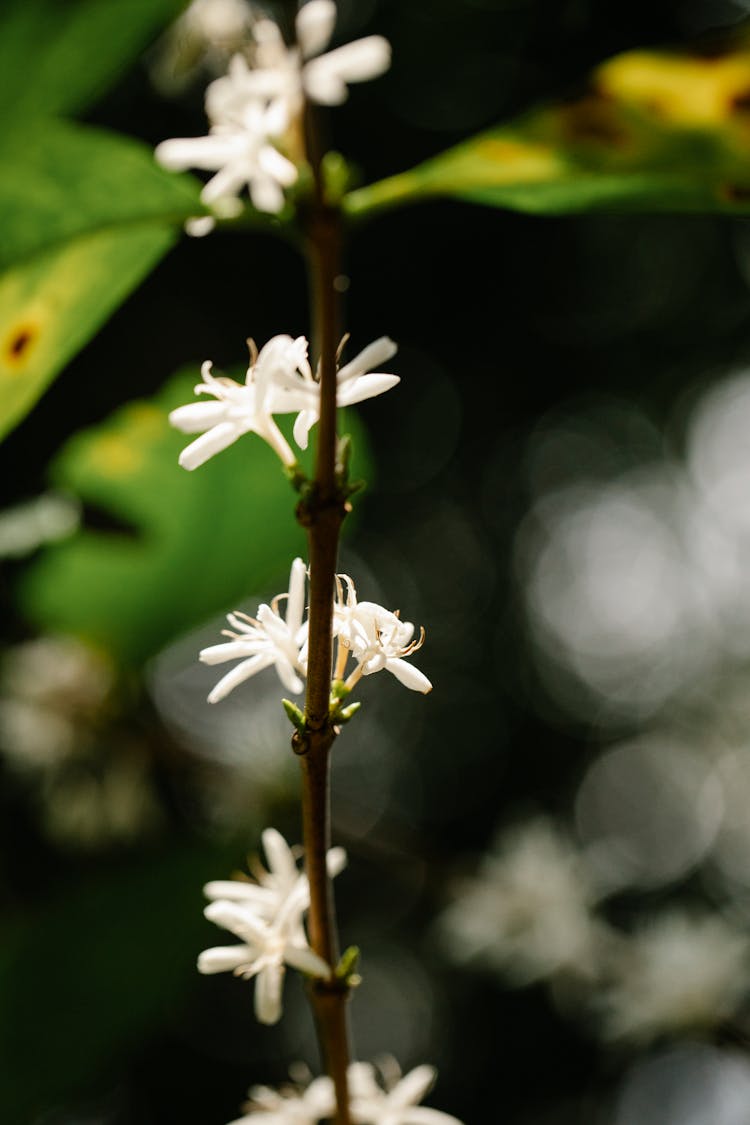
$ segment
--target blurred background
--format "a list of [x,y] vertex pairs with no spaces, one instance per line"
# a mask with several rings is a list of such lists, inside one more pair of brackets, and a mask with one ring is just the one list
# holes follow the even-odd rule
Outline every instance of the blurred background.
[[[436,686],[424,699],[379,676],[362,683],[362,710],[335,749],[334,833],[351,858],[336,884],[343,944],[361,945],[363,982],[351,1005],[359,1058],[394,1054],[405,1069],[427,1060],[441,1071],[433,1103],[471,1125],[749,1125],[750,1098],[750,234],[746,219],[664,214],[540,217],[434,201],[360,224],[348,249],[350,355],[383,333],[397,340],[399,387],[349,420],[366,489],[340,559],[363,597],[397,609],[428,632],[417,662]],[[242,868],[269,824],[299,839],[298,776],[273,673],[251,680],[217,708],[203,702],[217,674],[195,662],[198,648],[217,641],[224,611],[255,606],[285,585],[290,560],[305,547],[292,519],[293,498],[266,448],[243,442],[190,478],[175,465],[183,440],[163,423],[168,407],[187,400],[203,359],[231,373],[243,368],[246,337],[308,333],[304,264],[290,243],[259,231],[182,240],[94,338],[0,448],[0,590],[6,623],[0,671],[1,1093],[8,1125],[222,1125],[235,1117],[251,1082],[281,1082],[296,1059],[318,1068],[312,1027],[298,981],[287,981],[284,1021],[271,1030],[254,1023],[249,985],[195,973],[197,952],[223,938],[202,916],[202,883]],[[331,143],[355,163],[364,184],[398,171],[544,99],[572,95],[597,62],[632,47],[704,43],[747,18],[745,0],[597,3],[591,0],[339,0],[341,41],[378,31],[393,42],[394,68],[330,116]],[[83,119],[154,143],[205,132],[201,98],[212,60],[173,36],[159,39]]]

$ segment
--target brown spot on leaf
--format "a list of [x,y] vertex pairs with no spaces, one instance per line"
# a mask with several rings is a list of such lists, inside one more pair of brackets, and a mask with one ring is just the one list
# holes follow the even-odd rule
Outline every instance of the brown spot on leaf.
[[593,143],[619,148],[627,147],[632,140],[632,135],[618,116],[615,104],[608,98],[589,97],[566,107],[561,114],[563,131],[568,142]]
[[30,350],[38,335],[38,330],[36,326],[31,324],[25,324],[15,328],[7,339],[3,352],[9,364],[16,367],[21,366],[26,359]]
[[730,103],[733,110],[740,112],[746,112],[750,111],[750,87],[733,96]]
[[719,196],[731,203],[750,203],[750,184],[745,185],[741,184],[724,184],[719,189]]

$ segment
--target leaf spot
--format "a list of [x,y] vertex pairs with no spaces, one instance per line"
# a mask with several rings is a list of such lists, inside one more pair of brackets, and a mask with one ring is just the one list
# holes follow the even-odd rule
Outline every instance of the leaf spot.
[[28,357],[29,352],[38,336],[38,327],[33,324],[24,324],[15,328],[8,338],[3,350],[6,360],[11,366],[18,367],[22,365]]

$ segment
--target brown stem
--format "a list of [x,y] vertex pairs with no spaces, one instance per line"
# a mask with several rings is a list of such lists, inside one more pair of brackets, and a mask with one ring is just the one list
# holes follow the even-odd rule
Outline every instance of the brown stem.
[[[313,354],[319,357],[320,401],[314,476],[310,492],[300,503],[297,516],[307,531],[310,572],[308,658],[304,737],[295,736],[294,744],[301,757],[303,788],[303,826],[306,869],[310,886],[309,932],[311,948],[335,969],[338,958],[338,940],[331,882],[325,861],[330,844],[330,751],[337,733],[329,714],[332,665],[332,611],[340,529],[348,507],[336,475],[336,414],[338,323],[338,295],[334,284],[339,272],[341,233],[340,213],[326,203],[313,110],[309,106],[306,115],[307,149],[314,180],[314,193],[305,217],[313,325]],[[333,975],[326,980],[312,981],[309,992],[326,1073],[333,1079],[337,1105],[334,1125],[351,1125],[347,1075],[350,1056],[347,1010],[348,986]]]

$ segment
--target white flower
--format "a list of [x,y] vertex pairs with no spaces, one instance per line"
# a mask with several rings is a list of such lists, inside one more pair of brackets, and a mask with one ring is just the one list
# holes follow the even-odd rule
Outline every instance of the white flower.
[[255,1011],[259,1022],[269,1025],[278,1022],[281,1015],[281,996],[285,967],[289,965],[313,976],[329,977],[331,970],[324,960],[312,951],[302,937],[301,918],[309,902],[309,889],[305,881],[300,880],[271,922],[263,921],[252,908],[222,899],[209,904],[203,913],[210,920],[241,938],[242,944],[205,950],[198,958],[198,970],[206,975],[229,970],[247,980],[257,976],[255,991]]
[[[337,600],[334,608],[333,631],[339,642],[335,679],[343,678],[347,655],[351,654],[358,665],[345,681],[349,688],[353,688],[362,676],[370,675],[385,668],[407,687],[425,694],[432,690],[432,685],[428,678],[404,659],[420,648],[424,641],[424,629],[420,630],[420,637],[414,641],[414,625],[375,603],[357,601],[356,590],[353,581],[346,575],[337,575]],[[304,663],[307,653],[304,645],[300,658]]]
[[157,161],[170,170],[179,171],[195,168],[216,173],[201,190],[201,201],[223,218],[235,217],[243,209],[237,197],[247,185],[253,206],[260,211],[277,214],[284,207],[284,190],[297,182],[297,168],[268,140],[277,130],[277,115],[257,104],[251,103],[246,106],[243,125],[226,124],[213,126],[207,135],[195,138],[180,138],[164,141],[154,150]]
[[336,7],[333,0],[311,0],[299,9],[295,25],[297,44],[288,48],[277,25],[270,19],[257,20],[253,30],[255,49],[251,66],[241,55],[235,56],[230,73],[211,84],[206,93],[206,112],[214,123],[238,119],[248,104],[255,99],[272,108],[289,125],[301,113],[305,96],[319,104],[334,105],[343,103],[348,95],[347,84],[375,79],[389,68],[391,56],[390,45],[382,36],[373,35],[342,46],[324,55],[320,54],[330,42],[336,19]]
[[333,1083],[329,1077],[319,1077],[312,1081],[305,1090],[290,1085],[278,1091],[265,1086],[253,1086],[249,1092],[250,1102],[243,1108],[247,1110],[247,1114],[229,1125],[240,1125],[257,1120],[269,1125],[315,1125],[322,1120],[332,1118],[335,1111],[335,1101]]
[[[215,880],[205,885],[204,893],[211,900],[222,900],[239,905],[252,912],[261,920],[269,922],[283,910],[287,899],[294,895],[300,894],[299,885],[304,887],[303,899],[306,910],[309,897],[307,877],[298,867],[297,856],[277,830],[268,827],[262,834],[262,842],[268,864],[268,871],[258,863],[252,868],[257,881],[241,879]],[[339,874],[346,864],[346,851],[340,847],[330,848],[327,854],[327,869],[331,879]]]
[[[397,375],[370,371],[372,367],[389,359],[397,352],[397,345],[385,335],[370,344],[352,360],[337,371],[337,405],[342,408],[383,393],[397,384],[401,380]],[[275,379],[273,398],[274,408],[279,413],[299,412],[294,425],[294,438],[301,449],[307,448],[309,431],[319,418],[320,400],[320,383],[314,379],[310,370],[299,367]]]
[[[260,211],[278,213],[284,206],[284,190],[296,182],[298,167],[282,153],[286,140],[292,148],[295,129],[306,98],[331,106],[347,99],[347,83],[367,80],[384,72],[390,64],[390,46],[381,36],[371,36],[343,46],[317,58],[330,40],[336,17],[334,0],[311,0],[299,11],[296,23],[297,45],[287,48],[277,24],[264,17],[253,24],[254,51],[252,65],[239,53],[232,57],[227,74],[211,83],[206,92],[206,112],[211,124],[207,137],[168,140],[156,147],[155,159],[173,171],[196,168],[217,173],[202,190],[201,200],[222,218],[238,212],[240,194],[247,184],[253,205]],[[192,219],[187,227],[191,234],[205,234],[210,228],[210,219],[204,215],[199,223]]]
[[[385,1060],[388,1072],[387,1091],[379,1085],[372,1064],[356,1062],[349,1065],[348,1074],[351,1119],[354,1125],[462,1125],[457,1119],[447,1114],[416,1105],[434,1083],[435,1069],[429,1066],[421,1066],[402,1078],[395,1060]],[[249,1092],[250,1101],[244,1108],[248,1113],[230,1125],[245,1125],[255,1119],[267,1125],[317,1125],[320,1120],[333,1118],[335,1111],[335,1097],[332,1081],[326,1077],[314,1079],[306,1088],[291,1084],[278,1090],[263,1086],[254,1086]]]
[[[216,880],[207,884],[203,890],[212,901],[204,911],[206,918],[240,936],[244,944],[207,949],[199,956],[198,967],[203,974],[230,971],[247,979],[257,975],[255,1002],[257,1018],[264,1023],[276,1023],[281,1013],[281,992],[285,963],[317,976],[328,976],[331,971],[324,961],[310,950],[303,924],[303,916],[309,906],[310,894],[307,876],[299,869],[297,857],[300,849],[292,849],[275,829],[269,827],[261,834],[269,870],[258,864],[255,870],[257,881],[241,880]],[[346,854],[343,848],[331,848],[326,855],[329,876],[334,877],[345,867]]]
[[[222,632],[232,640],[201,650],[199,657],[202,662],[211,665],[237,659],[242,660],[215,685],[208,697],[209,703],[216,703],[227,696],[238,685],[273,663],[282,683],[292,693],[301,693],[304,685],[298,674],[303,668],[300,659],[300,648],[306,636],[307,626],[303,622],[306,570],[304,562],[299,557],[293,562],[290,574],[289,593],[277,595],[269,605],[263,604],[259,607],[257,619],[238,612],[228,615],[227,619],[234,629]],[[282,618],[279,611],[280,601],[287,598],[286,617]]]
[[423,1107],[418,1104],[434,1084],[436,1072],[432,1066],[423,1065],[416,1068],[402,1078],[396,1074],[387,1091],[381,1089],[367,1074],[366,1069],[362,1069],[352,1085],[350,1103],[352,1120],[358,1125],[462,1125],[455,1117],[434,1109]]
[[252,16],[250,5],[243,0],[193,0],[157,44],[156,53],[150,68],[152,78],[159,89],[168,95],[177,93],[189,83],[199,69],[205,67],[216,73],[225,70],[228,58],[235,52],[242,49],[251,32]]
[[750,984],[750,942],[747,935],[735,930],[718,915],[692,916],[678,912],[669,912],[641,929],[624,945],[618,962],[613,967],[614,983],[604,997],[607,1030],[612,1037],[646,1041],[663,1033],[714,1026],[731,1015],[748,991]]
[[186,433],[203,434],[183,450],[178,463],[189,471],[197,468],[214,455],[226,448],[247,432],[255,432],[270,445],[288,468],[296,463],[295,457],[272,417],[273,412],[284,412],[274,400],[274,389],[277,383],[282,386],[300,369],[305,375],[309,372],[306,338],[293,339],[286,335],[277,335],[268,342],[250,364],[244,385],[225,377],[216,378],[211,373],[211,362],[204,363],[201,370],[203,381],[195,387],[195,393],[211,395],[216,401],[192,403],[173,410],[168,417],[172,425]]

